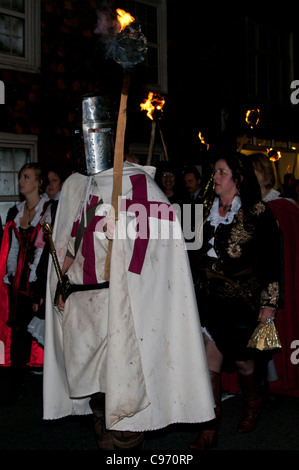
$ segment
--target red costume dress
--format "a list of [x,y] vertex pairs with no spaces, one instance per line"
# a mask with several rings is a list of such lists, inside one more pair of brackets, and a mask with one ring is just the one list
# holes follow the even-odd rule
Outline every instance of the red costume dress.
[[[29,283],[30,273],[30,266],[34,258],[34,245],[36,238],[41,226],[39,222],[44,211],[46,199],[42,198],[36,209],[36,214],[29,229],[22,229],[19,225],[19,219],[23,216],[24,202],[19,203],[8,212],[7,220],[4,231],[0,255],[0,340],[3,353],[0,358],[0,366],[8,366],[12,365],[12,337],[17,333],[16,342],[25,341],[26,343],[25,350],[29,348],[28,355],[28,365],[33,366],[42,366],[43,362],[43,349],[34,341],[32,341],[27,331],[27,327],[34,314],[32,308],[32,290],[33,284]],[[15,350],[15,361],[19,362],[18,355],[20,351]]]
[[299,291],[298,287],[299,273],[299,249],[298,245],[299,237],[299,211],[295,204],[289,200],[282,198],[277,198],[267,202],[272,211],[278,223],[282,237],[283,271],[282,296],[282,302],[277,314],[276,323],[277,329],[282,346],[281,350],[274,354],[273,358],[278,378],[276,381],[270,382],[270,390],[275,393],[285,394],[299,397],[299,360],[298,356],[299,342]]

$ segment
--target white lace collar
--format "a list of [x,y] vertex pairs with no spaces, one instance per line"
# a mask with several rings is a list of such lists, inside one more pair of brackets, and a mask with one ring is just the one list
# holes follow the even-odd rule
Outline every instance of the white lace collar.
[[264,202],[268,202],[274,200],[275,200],[281,197],[281,196],[280,192],[272,188],[262,199]]
[[[34,217],[31,221],[31,226],[36,226],[41,216],[42,211],[44,206],[44,203],[48,200],[47,196],[42,195],[40,200],[36,206],[35,209],[36,212]],[[22,201],[16,204],[18,211],[18,212],[14,220],[16,224],[16,227],[19,228],[20,226],[20,220],[23,216],[24,215],[24,211],[25,201]]]
[[214,201],[209,215],[207,220],[209,221],[212,226],[216,227],[220,224],[228,225],[228,224],[232,223],[233,220],[235,215],[239,210],[242,204],[240,198],[237,194],[232,201],[232,205],[230,209],[227,214],[223,217],[219,214],[219,199],[217,196]]
[[279,199],[288,201],[295,204],[296,206],[296,201],[294,200],[295,199],[282,197],[280,192],[272,188],[269,193],[268,193],[262,198],[263,202],[267,203],[268,202]]

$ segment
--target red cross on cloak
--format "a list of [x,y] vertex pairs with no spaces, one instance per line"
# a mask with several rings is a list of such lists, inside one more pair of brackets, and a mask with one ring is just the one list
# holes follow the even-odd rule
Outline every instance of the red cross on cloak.
[[[95,215],[92,219],[85,231],[82,242],[82,256],[84,257],[83,270],[83,284],[95,284],[98,282],[96,273],[95,258],[94,237],[94,233],[96,229],[98,222],[106,216],[97,216]],[[87,211],[98,203],[98,197],[93,195],[86,209]],[[71,236],[76,237],[79,227],[79,219],[73,225]]]
[[136,237],[132,256],[129,267],[130,272],[140,275],[142,270],[150,238],[149,221],[148,223],[149,217],[154,217],[158,219],[168,220],[172,222],[176,219],[175,211],[171,207],[171,205],[163,202],[155,201],[149,201],[148,198],[146,175],[138,174],[130,177],[132,185],[132,200],[123,199],[121,202],[121,211],[133,212],[136,213],[136,217],[138,217],[140,210],[140,206],[143,206],[142,214],[146,210],[146,220],[142,219],[143,229],[140,237],[139,223],[136,227]]

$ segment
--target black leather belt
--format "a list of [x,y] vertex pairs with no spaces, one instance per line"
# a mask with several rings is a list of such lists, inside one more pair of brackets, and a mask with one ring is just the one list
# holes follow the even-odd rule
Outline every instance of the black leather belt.
[[85,291],[98,290],[100,289],[109,288],[109,282],[105,281],[101,283],[93,284],[87,284],[83,285],[79,284],[71,284],[68,279],[66,273],[62,278],[62,284],[58,282],[57,285],[55,294],[54,299],[54,306],[58,306],[60,294],[62,296],[62,300],[65,302],[68,297],[74,292]]
[[109,288],[109,282],[107,281],[104,282],[96,284],[87,284],[83,285],[79,284],[73,284],[69,283],[67,287],[67,290],[69,295],[74,292],[83,291],[96,290],[105,288]]

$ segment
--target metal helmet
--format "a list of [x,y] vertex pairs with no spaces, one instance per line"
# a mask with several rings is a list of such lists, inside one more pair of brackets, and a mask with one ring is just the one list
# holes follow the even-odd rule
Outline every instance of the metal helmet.
[[[78,169],[89,175],[94,175],[108,169],[113,167],[114,151],[116,123],[116,108],[115,104],[111,98],[106,96],[93,95],[83,97],[82,104],[82,109],[80,110],[81,118],[81,123],[74,129],[75,147],[75,153],[77,153],[77,159],[80,163],[81,168]],[[84,155],[85,157],[85,170],[82,169],[82,161]],[[83,147],[82,144],[82,137],[83,139]]]

